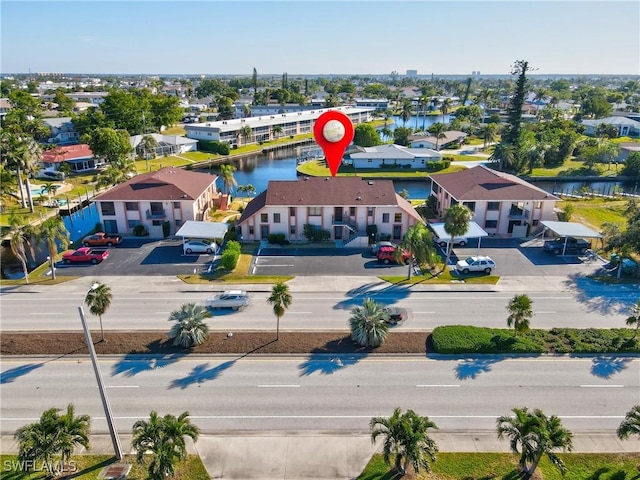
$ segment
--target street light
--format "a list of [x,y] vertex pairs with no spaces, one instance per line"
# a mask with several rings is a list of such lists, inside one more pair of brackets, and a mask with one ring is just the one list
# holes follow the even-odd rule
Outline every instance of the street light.
[[[107,395],[106,390],[99,366],[92,338],[89,330],[84,312],[83,307],[79,305],[78,310],[83,329],[85,335],[85,339],[93,367],[107,423],[116,457],[119,461],[123,459],[123,454],[122,450],[113,418],[109,401]],[[99,284],[95,282],[90,289],[94,290]]]

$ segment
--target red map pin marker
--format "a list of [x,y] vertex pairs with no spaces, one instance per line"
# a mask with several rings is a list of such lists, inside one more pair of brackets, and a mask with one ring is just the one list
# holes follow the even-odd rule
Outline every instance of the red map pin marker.
[[314,126],[314,135],[316,142],[320,145],[323,150],[332,175],[335,177],[343,157],[346,147],[352,142],[354,135],[354,127],[349,117],[340,111],[330,110],[320,115]]

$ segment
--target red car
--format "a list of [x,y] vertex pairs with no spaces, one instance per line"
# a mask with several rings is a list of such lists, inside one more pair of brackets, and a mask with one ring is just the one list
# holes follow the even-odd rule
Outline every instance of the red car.
[[[398,259],[396,253],[397,249],[393,247],[389,246],[382,246],[379,250],[377,256],[378,261],[385,264],[394,263],[398,263]],[[410,256],[409,252],[403,249],[401,256],[403,262],[405,263],[409,260]]]

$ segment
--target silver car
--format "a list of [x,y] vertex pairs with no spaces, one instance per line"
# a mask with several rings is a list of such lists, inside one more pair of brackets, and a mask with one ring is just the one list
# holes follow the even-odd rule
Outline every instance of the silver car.
[[230,290],[214,296],[207,299],[205,303],[206,307],[211,309],[222,308],[230,308],[234,310],[239,310],[244,308],[250,304],[250,298],[246,292],[242,290]]
[[183,245],[183,250],[185,254],[198,253],[204,253],[209,254],[216,253],[218,249],[217,245],[215,241],[203,239],[195,239],[187,241]]
[[486,256],[472,256],[462,260],[458,261],[455,268],[458,272],[462,272],[463,274],[467,274],[471,272],[484,272],[490,274],[493,268],[495,268],[495,263],[490,257]]

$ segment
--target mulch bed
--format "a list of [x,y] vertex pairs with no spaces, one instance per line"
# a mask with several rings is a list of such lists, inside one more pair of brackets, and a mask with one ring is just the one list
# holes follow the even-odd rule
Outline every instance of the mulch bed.
[[[364,348],[353,342],[347,332],[280,332],[277,342],[275,332],[256,331],[234,332],[232,337],[227,338],[227,332],[210,332],[207,341],[203,344],[188,350],[173,345],[166,332],[136,332],[105,332],[105,342],[100,342],[100,333],[92,332],[96,352],[103,355],[110,354],[120,355],[131,354],[175,354],[179,353],[214,354],[302,354],[341,353],[425,354],[433,349],[430,346],[430,332],[390,332],[382,346],[374,349]],[[27,333],[0,333],[0,355],[55,355],[88,354],[85,344],[84,334],[80,332],[59,333],[51,332],[31,332]]]

